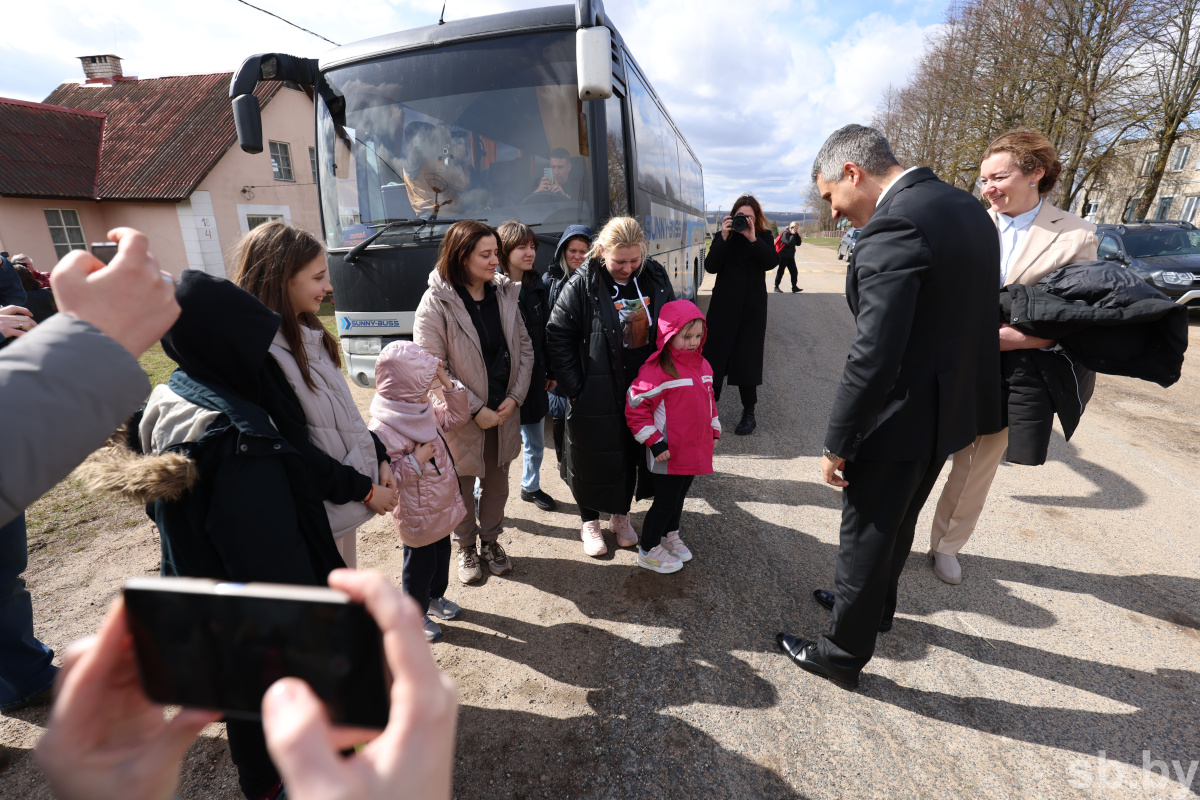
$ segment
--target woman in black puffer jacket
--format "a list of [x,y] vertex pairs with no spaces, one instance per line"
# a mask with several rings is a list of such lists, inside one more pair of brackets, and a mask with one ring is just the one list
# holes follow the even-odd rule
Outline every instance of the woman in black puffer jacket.
[[636,487],[642,449],[633,438],[624,419],[625,395],[636,374],[655,347],[657,319],[662,306],[675,298],[665,268],[647,257],[646,237],[636,219],[621,217],[610,220],[597,238],[586,263],[569,279],[553,307],[545,335],[548,363],[568,401],[564,455],[559,468],[581,511],[584,552],[595,557],[607,552],[599,521],[600,511],[611,513],[609,529],[622,547],[637,545],[638,537],[628,518]]

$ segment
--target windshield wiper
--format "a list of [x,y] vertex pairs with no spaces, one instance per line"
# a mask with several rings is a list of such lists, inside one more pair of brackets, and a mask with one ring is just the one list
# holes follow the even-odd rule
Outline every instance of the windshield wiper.
[[402,227],[415,226],[414,237],[423,228],[434,225],[451,224],[467,220],[449,219],[427,219],[418,217],[414,219],[400,219],[390,220],[383,224],[367,227],[379,227],[372,235],[349,250],[344,257],[345,263],[355,263],[366,248],[385,233],[396,227]]

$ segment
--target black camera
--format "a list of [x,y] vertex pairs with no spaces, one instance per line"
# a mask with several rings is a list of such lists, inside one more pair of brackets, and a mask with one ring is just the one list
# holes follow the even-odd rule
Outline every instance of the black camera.
[[746,230],[749,226],[749,218],[743,213],[736,213],[731,219],[732,230],[736,232],[741,232]]

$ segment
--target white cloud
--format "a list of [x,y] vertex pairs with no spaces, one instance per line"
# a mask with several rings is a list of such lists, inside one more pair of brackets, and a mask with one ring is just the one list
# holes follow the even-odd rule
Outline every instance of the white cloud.
[[[886,12],[855,14],[853,4],[878,0],[762,0],[752,5],[721,0],[607,0],[606,9],[704,167],[709,208],[727,204],[739,191],[753,190],[768,208],[797,209],[807,188],[809,163],[827,134],[847,122],[867,122],[884,87],[902,82],[920,53],[926,28],[912,19],[933,0],[899,0]],[[272,50],[317,57],[330,45],[234,0],[210,0],[206,4],[134,0],[112,5],[52,0],[7,3],[0,95],[40,101],[61,82],[83,78],[77,56],[112,53],[123,57],[126,73],[146,77],[234,70],[249,54]],[[442,4],[428,0],[360,0],[332,15],[329,0],[252,0],[302,26],[342,43],[435,22]],[[554,0],[450,0],[446,14],[450,20],[542,5]]]

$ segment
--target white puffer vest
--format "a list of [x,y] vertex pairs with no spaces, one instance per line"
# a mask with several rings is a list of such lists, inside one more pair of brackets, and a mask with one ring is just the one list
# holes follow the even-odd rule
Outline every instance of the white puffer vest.
[[[373,484],[378,482],[378,467],[374,443],[350,392],[344,376],[322,345],[322,332],[302,326],[300,330],[315,391],[305,384],[298,365],[282,333],[276,334],[269,351],[279,364],[297,396],[305,414],[312,443],[336,460],[368,477]],[[324,502],[333,536],[337,539],[351,532],[373,516],[371,509],[361,502],[338,504]]]

